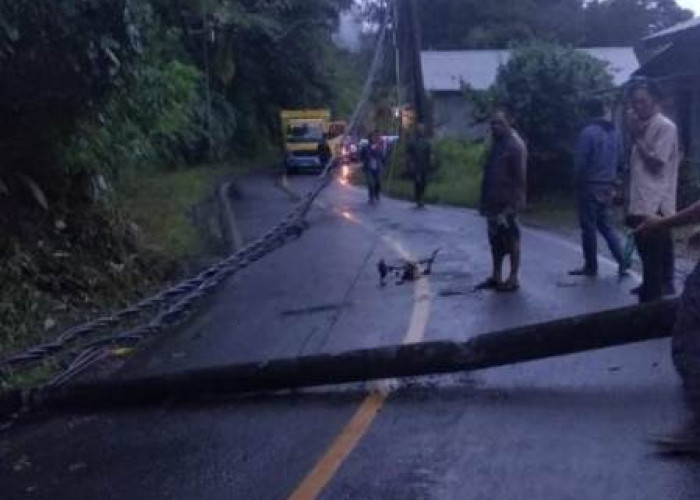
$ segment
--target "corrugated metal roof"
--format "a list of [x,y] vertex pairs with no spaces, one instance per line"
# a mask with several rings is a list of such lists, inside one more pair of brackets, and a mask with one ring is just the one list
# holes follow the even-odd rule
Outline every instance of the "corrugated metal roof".
[[499,66],[506,63],[510,55],[508,50],[468,50],[466,51],[425,51],[421,52],[422,69],[425,89],[431,91],[456,91],[461,89],[465,84],[476,90],[484,90],[491,86],[495,80]]
[[646,37],[642,40],[648,41],[666,37],[684,31],[688,29],[696,28],[700,28],[700,17],[695,17],[695,18],[682,22],[668,28]]
[[615,85],[619,86],[627,82],[635,71],[639,68],[639,63],[633,47],[598,47],[596,48],[585,48],[579,49],[598,59],[609,63],[608,70],[611,74]]
[[[510,56],[510,50],[467,50],[463,51],[421,51],[422,68],[425,88],[429,91],[458,91],[466,84],[476,90],[485,90],[493,84],[496,78],[499,67],[507,62]],[[624,84],[639,66],[634,50],[630,47],[611,47],[609,48],[585,48],[579,49],[599,59],[610,63],[609,69],[616,85]]]

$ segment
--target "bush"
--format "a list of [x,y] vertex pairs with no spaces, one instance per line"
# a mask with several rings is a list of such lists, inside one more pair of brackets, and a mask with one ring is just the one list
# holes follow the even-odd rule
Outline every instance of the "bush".
[[605,69],[607,64],[575,49],[543,44],[535,44],[514,51],[509,61],[500,69],[494,86],[484,94],[468,93],[483,113],[498,104],[509,108],[515,120],[516,127],[528,144],[529,154],[529,190],[535,194],[560,190],[571,186],[572,154],[576,133],[584,118],[580,104],[587,95],[612,89],[612,79]]
[[456,139],[443,139],[435,142],[434,149],[436,169],[433,179],[427,191],[428,196],[438,202],[472,207],[476,207],[479,201],[482,172],[483,145]]
[[197,68],[173,61],[159,64],[144,64],[134,71],[133,76],[123,89],[115,93],[101,111],[92,113],[80,122],[77,130],[63,151],[63,163],[68,170],[75,173],[89,173],[100,172],[114,178],[124,174],[129,170],[134,171],[159,165],[172,160],[173,147],[169,147],[189,128],[192,109],[196,99],[199,74]]

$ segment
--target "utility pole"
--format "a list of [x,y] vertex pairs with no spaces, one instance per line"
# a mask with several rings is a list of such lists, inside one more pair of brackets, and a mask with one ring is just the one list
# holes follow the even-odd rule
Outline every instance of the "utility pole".
[[402,82],[405,87],[404,95],[414,110],[416,121],[425,123],[427,116],[427,110],[420,54],[421,46],[420,21],[418,15],[417,0],[395,0],[398,29],[397,37],[399,48],[400,74]]
[[413,90],[414,94],[413,98],[416,111],[416,116],[417,122],[425,123],[427,113],[425,92],[423,78],[421,57],[420,55],[422,42],[421,37],[420,22],[418,17],[417,0],[408,0],[410,13],[410,22],[413,63]]
[[402,124],[402,106],[403,104],[401,82],[401,68],[399,42],[399,37],[398,33],[399,27],[399,14],[398,1],[394,0],[392,3],[392,30],[394,50],[396,89],[396,109],[399,114],[395,117],[397,121],[397,131],[401,134]]

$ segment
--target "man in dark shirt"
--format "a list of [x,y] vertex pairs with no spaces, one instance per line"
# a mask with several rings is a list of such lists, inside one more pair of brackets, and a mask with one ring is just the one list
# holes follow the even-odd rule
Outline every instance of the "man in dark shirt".
[[381,190],[381,173],[385,159],[384,152],[384,147],[381,136],[376,130],[370,134],[367,144],[361,149],[360,157],[362,164],[362,168],[365,175],[368,191],[369,203],[373,204],[379,201]]
[[589,123],[582,129],[577,142],[574,161],[574,180],[584,259],[583,267],[569,272],[570,275],[586,276],[596,276],[598,272],[597,232],[601,233],[618,265],[618,274],[623,275],[629,266],[625,260],[619,239],[611,226],[609,212],[614,198],[621,159],[621,140],[612,122],[606,118],[605,107],[601,99],[594,98],[585,102],[585,109],[589,117]]
[[423,199],[427,183],[427,176],[430,168],[432,152],[430,143],[427,137],[424,124],[419,123],[416,128],[415,135],[409,143],[407,149],[407,155],[409,171],[413,177],[414,183],[414,195],[417,208],[424,208],[424,203]]
[[[516,218],[518,211],[524,207],[526,199],[526,174],[527,152],[524,142],[512,128],[508,114],[503,110],[497,110],[493,115],[490,122],[492,141],[484,168],[481,191],[480,213],[487,219],[489,241],[493,260],[493,271],[490,277],[476,287],[479,289],[494,289],[505,292],[516,291],[519,287],[518,277],[520,261],[520,231]],[[506,255],[510,255],[510,275],[506,281],[502,281],[502,264]]]

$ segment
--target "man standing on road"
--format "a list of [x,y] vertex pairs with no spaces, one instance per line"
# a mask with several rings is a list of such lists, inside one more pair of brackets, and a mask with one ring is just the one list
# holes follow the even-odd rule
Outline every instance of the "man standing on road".
[[[633,111],[630,122],[630,126],[633,142],[630,163],[630,195],[628,215],[628,224],[633,227],[640,225],[644,220],[658,216],[668,216],[675,213],[679,157],[677,129],[674,123],[660,112],[658,104],[660,96],[659,88],[652,81],[640,81],[632,84],[630,94]],[[666,295],[674,295],[674,251],[670,230],[661,230],[652,233],[640,232],[636,234],[635,241],[642,262],[643,272],[643,281],[640,287],[632,292],[638,292],[641,303],[656,300]]]
[[[526,199],[526,174],[527,152],[523,141],[512,128],[508,114],[502,109],[493,113],[490,123],[492,141],[484,167],[481,191],[480,213],[487,219],[488,235],[493,261],[493,271],[491,277],[478,285],[476,289],[493,289],[504,292],[516,291],[519,287],[518,277],[520,261],[520,230],[516,218],[518,211],[524,207]],[[502,281],[502,264],[506,255],[510,255],[510,275],[506,281]]]
[[424,208],[424,195],[427,183],[427,178],[431,163],[432,153],[431,144],[426,136],[425,125],[422,123],[418,123],[415,133],[408,145],[407,150],[408,167],[414,181],[414,195],[417,208]]
[[574,161],[574,179],[577,201],[577,207],[581,232],[584,266],[569,272],[572,276],[596,276],[598,271],[597,232],[601,233],[618,265],[618,274],[623,275],[627,268],[620,242],[611,225],[609,213],[615,194],[621,157],[621,140],[612,122],[606,118],[606,111],[602,100],[594,97],[585,103],[585,110],[590,120],[580,133],[577,143]]
[[379,201],[381,190],[381,172],[385,156],[380,134],[375,130],[368,138],[368,143],[361,149],[361,161],[368,189],[369,203],[372,204]]

